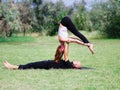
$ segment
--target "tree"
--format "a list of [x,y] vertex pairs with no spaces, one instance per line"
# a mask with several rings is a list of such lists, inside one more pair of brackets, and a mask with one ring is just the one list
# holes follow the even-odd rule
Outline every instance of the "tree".
[[49,16],[51,17],[50,29],[47,34],[53,36],[54,34],[55,36],[58,30],[58,27],[62,18],[68,15],[72,15],[71,14],[73,10],[73,8],[71,7],[66,7],[62,1],[61,0],[57,2],[56,2],[52,8],[55,9],[51,12],[53,13]]
[[1,28],[1,32],[5,31],[6,32],[6,36],[8,37],[12,36],[13,29],[14,30],[21,30],[20,24],[22,24],[18,21],[20,21],[18,9],[17,11],[17,8],[12,0],[8,1],[10,2],[5,2],[0,4],[1,12],[2,12],[1,15],[1,23],[2,21],[1,25],[2,23]]
[[120,36],[120,25],[119,27],[120,23],[120,18],[119,20],[120,16],[120,2],[116,0],[116,1],[111,0],[106,2],[101,2],[96,4],[95,3],[92,9],[90,14],[93,25],[93,28],[96,30],[98,30],[103,34],[111,38],[119,38]]
[[31,6],[32,2],[30,1],[24,1],[22,2],[17,4],[19,12],[20,12],[20,16],[21,26],[22,30],[20,31],[22,31],[24,36],[25,36],[26,31],[29,31],[33,29],[32,27],[33,27],[36,22],[36,19],[35,14],[33,10],[33,8],[31,8]]
[[95,3],[93,6],[91,11],[90,12],[90,18],[92,22],[93,28],[95,30],[99,30],[100,31],[104,30],[107,23],[107,12],[105,11],[106,5],[106,4],[102,2],[100,3]]
[[110,1],[109,4],[108,10],[110,11],[108,16],[108,20],[109,22],[107,26],[105,31],[104,31],[107,35],[108,37],[113,38],[120,38],[120,1],[116,1],[118,0],[114,1]]
[[72,9],[70,9],[66,7],[65,6],[64,4],[61,0],[55,3],[55,4],[52,2],[46,2],[41,4],[36,8],[35,9],[36,15],[38,22],[38,26],[36,26],[40,29],[36,29],[40,31],[38,32],[41,32],[45,35],[49,35],[51,36],[56,34],[58,27],[58,23],[59,25],[60,21],[62,18],[70,13]]
[[74,18],[73,19],[76,26],[79,30],[93,31],[92,30],[92,24],[87,11],[85,7],[85,3],[84,0],[81,0],[83,1],[76,4],[75,5],[75,9]]

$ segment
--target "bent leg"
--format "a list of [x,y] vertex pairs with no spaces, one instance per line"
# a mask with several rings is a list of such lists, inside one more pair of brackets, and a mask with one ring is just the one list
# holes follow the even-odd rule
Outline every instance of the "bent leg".
[[[73,39],[75,39],[75,42],[79,44],[80,44],[87,46],[88,46],[88,47],[92,54],[94,54],[93,44],[89,43],[84,43],[77,38],[70,37],[71,41]],[[84,44],[82,44],[82,43],[83,43]]]
[[59,37],[59,40],[61,44],[64,44],[66,42],[71,43],[75,43],[87,46],[84,42],[80,41],[79,39],[70,37],[66,38]]
[[61,24],[66,27],[67,27],[67,29],[71,31],[74,35],[78,37],[85,43],[89,43],[89,42],[85,36],[78,31],[72,21],[69,17],[65,17],[61,20]]
[[71,38],[69,37],[67,42],[80,44],[81,45],[88,46],[88,45],[78,39],[74,38]]
[[59,41],[62,42],[75,43],[86,46],[88,47],[92,54],[94,54],[93,44],[89,43],[85,43],[81,41],[77,38],[71,38],[73,37],[65,38],[59,37]]
[[66,16],[67,17],[65,17],[61,20],[61,24],[66,27],[67,27],[67,29],[71,31],[74,35],[78,37],[85,43],[86,43],[87,46],[88,44],[88,47],[92,54],[94,54],[93,44],[91,44],[85,36],[79,32],[75,26],[70,18]]

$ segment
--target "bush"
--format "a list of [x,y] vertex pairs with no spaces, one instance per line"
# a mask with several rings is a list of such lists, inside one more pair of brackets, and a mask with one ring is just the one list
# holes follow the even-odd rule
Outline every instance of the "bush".
[[90,15],[91,13],[91,18],[93,25],[93,27],[96,31],[96,29],[100,31],[103,35],[105,35],[110,38],[120,38],[120,2],[116,1],[111,1],[113,0],[105,2],[95,4],[93,7],[93,10],[92,8]]
[[113,18],[109,25],[107,27],[105,31],[105,33],[106,33],[108,37],[113,38],[120,38],[120,16]]

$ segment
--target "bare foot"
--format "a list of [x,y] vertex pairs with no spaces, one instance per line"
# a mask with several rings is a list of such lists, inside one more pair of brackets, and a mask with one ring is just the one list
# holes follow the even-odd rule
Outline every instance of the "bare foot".
[[2,63],[4,64],[4,65],[7,69],[14,70],[18,69],[18,66],[14,65],[12,65],[6,61]]
[[92,54],[94,54],[93,44],[89,44],[89,46],[88,47]]

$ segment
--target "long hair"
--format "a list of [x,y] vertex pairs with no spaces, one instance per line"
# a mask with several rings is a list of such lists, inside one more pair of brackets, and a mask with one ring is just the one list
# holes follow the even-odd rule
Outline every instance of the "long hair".
[[64,53],[64,48],[62,51],[61,46],[60,44],[57,48],[55,55],[54,61],[59,62],[57,61],[62,60],[62,57]]

